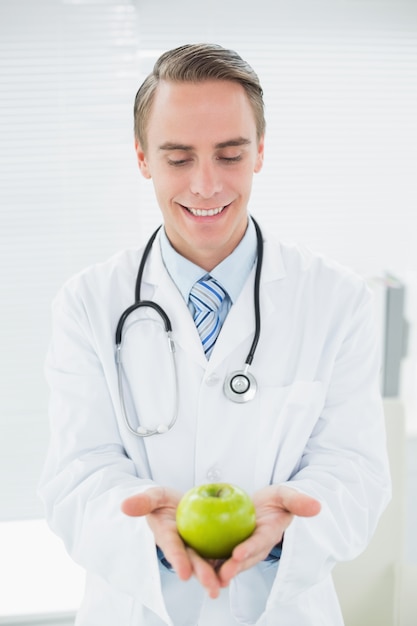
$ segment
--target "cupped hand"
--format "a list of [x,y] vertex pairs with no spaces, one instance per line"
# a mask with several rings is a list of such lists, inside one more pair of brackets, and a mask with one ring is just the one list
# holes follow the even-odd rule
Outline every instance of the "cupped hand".
[[231,557],[223,563],[218,572],[221,586],[227,586],[232,579],[239,573],[250,568],[266,558],[273,548],[282,541],[284,532],[290,524],[294,516],[309,517],[315,516],[320,512],[321,506],[317,500],[285,485],[271,485],[260,490],[254,494],[253,499],[256,511],[256,527],[254,532],[247,540],[236,546]]
[[147,521],[154,535],[155,541],[181,580],[188,580],[193,574],[205,588],[210,597],[216,598],[219,594],[222,585],[216,570],[216,563],[208,561],[199,556],[195,551],[185,545],[178,533],[176,523],[176,510],[182,494],[172,489],[161,487],[153,487],[145,492],[131,497],[123,501],[121,508],[126,515],[138,517],[146,516]]

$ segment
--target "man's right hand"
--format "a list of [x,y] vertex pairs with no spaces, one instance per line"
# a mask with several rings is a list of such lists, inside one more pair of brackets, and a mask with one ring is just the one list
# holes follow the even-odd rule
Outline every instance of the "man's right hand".
[[195,551],[185,545],[178,533],[176,523],[176,510],[182,494],[172,489],[160,487],[153,487],[143,493],[130,497],[123,502],[121,507],[123,512],[127,515],[135,517],[145,517],[154,535],[156,544],[163,552],[165,557],[169,562],[181,580],[187,580],[194,574],[206,590],[211,598],[215,598],[219,595],[222,584],[216,572],[215,565],[199,556]]

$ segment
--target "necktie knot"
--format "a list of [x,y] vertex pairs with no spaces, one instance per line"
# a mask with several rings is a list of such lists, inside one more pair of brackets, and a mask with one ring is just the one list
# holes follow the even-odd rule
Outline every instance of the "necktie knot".
[[194,307],[194,321],[198,330],[207,359],[210,355],[220,331],[219,308],[226,296],[226,292],[217,281],[210,276],[198,280],[194,285],[190,293],[190,300]]

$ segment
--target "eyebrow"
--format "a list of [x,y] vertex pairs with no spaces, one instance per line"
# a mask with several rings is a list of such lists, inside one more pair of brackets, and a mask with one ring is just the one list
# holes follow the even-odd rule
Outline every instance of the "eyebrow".
[[[223,149],[229,147],[238,147],[250,144],[251,140],[241,137],[232,139],[222,142],[215,144],[215,149]],[[160,150],[169,151],[173,151],[177,150],[182,151],[190,151],[194,150],[194,146],[177,143],[171,142],[167,142],[158,147]]]

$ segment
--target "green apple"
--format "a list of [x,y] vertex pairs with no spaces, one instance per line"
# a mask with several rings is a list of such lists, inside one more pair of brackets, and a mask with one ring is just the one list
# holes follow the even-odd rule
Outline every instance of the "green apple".
[[230,557],[235,546],[242,542],[252,534],[256,525],[256,517],[255,508],[251,499],[247,493],[239,487],[225,483],[213,483],[196,486],[185,493],[178,505],[176,515],[177,529],[184,542],[206,559],[224,559]]

